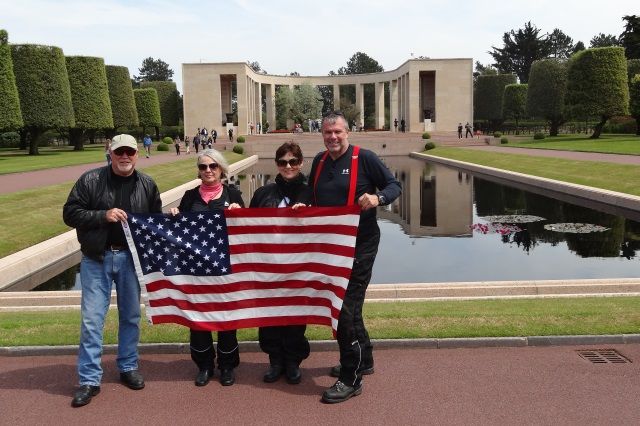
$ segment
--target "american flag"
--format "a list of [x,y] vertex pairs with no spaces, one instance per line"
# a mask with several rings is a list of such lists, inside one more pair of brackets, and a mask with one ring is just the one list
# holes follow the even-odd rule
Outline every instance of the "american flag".
[[303,324],[330,325],[335,332],[344,294],[350,277],[360,211],[357,206],[341,207],[309,207],[295,210],[288,208],[254,208],[184,213],[174,216],[159,214],[128,214],[128,223],[123,225],[140,284],[148,318],[151,323],[178,323],[194,329],[215,331],[264,326]]

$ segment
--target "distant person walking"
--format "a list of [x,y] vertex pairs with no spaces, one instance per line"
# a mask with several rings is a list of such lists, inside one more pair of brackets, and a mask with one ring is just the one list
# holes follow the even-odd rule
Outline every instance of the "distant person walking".
[[461,122],[460,122],[457,128],[458,136],[459,140],[460,139],[462,138],[463,127]]
[[469,122],[466,122],[465,128],[466,130],[465,134],[465,138],[467,138],[470,134],[473,139],[473,129]]
[[212,129],[211,135],[213,140],[214,145],[216,143],[217,135],[217,131],[216,129]]
[[230,141],[233,141],[233,130],[231,127],[228,131],[228,136]]
[[185,144],[186,154],[190,154],[190,144],[189,137],[187,136],[185,136],[185,140],[184,142]]
[[400,122],[401,132],[403,132],[404,133],[406,129],[406,123],[404,118],[402,118]]
[[198,154],[199,150],[200,141],[199,134],[196,134],[193,139],[193,144],[195,151],[196,154]]
[[111,140],[110,138],[106,138],[105,143],[105,153],[107,161],[107,165],[111,166],[111,156],[110,154]]
[[394,132],[397,132],[398,128],[398,120],[396,117],[394,120]]
[[143,146],[145,150],[146,158],[149,158],[151,154],[152,139],[151,138],[149,134],[146,134],[143,140]]
[[180,136],[175,136],[174,140],[174,144],[176,151],[176,155],[180,155],[180,149],[181,141],[179,137]]

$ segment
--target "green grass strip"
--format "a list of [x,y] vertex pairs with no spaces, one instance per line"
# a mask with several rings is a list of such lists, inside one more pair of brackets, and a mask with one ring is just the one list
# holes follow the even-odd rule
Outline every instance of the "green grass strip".
[[588,135],[561,135],[554,137],[548,137],[542,140],[535,140],[532,138],[513,138],[507,135],[510,140],[508,146],[538,149],[561,150],[584,152],[590,152],[633,155],[640,155],[640,136],[630,135],[620,135],[606,134],[597,139],[589,139]]
[[[394,302],[366,303],[364,311],[365,320],[371,337],[377,339],[406,338],[512,337],[519,336],[632,334],[640,331],[640,297],[592,297],[587,298],[529,299],[450,301]],[[77,345],[79,340],[80,311],[52,311],[48,312],[0,312],[0,346]],[[141,343],[173,343],[188,342],[189,330],[183,326],[165,324],[152,326],[143,321],[141,333]],[[108,315],[105,327],[104,344],[117,343],[117,313],[114,308]],[[307,332],[308,338],[315,340],[332,338],[329,327],[309,326]],[[245,329],[238,332],[239,340],[257,340],[257,329]]]
[[[67,231],[72,228],[67,227],[62,220],[62,208],[75,181],[66,183],[0,195],[0,257],[6,256]],[[158,185],[160,192],[166,191],[196,178],[195,156],[189,159],[147,167],[143,171],[152,176]],[[226,151],[223,154],[231,164],[245,156]]]
[[578,184],[610,190],[635,195],[640,195],[640,167],[633,165],[588,161],[577,161],[564,159],[482,151],[478,150],[450,147],[438,147],[434,150],[425,151],[426,154],[458,160],[501,169]]

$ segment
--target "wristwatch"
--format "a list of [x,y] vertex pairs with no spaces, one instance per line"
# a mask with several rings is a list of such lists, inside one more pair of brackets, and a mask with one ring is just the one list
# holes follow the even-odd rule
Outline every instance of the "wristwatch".
[[386,198],[382,192],[378,192],[376,195],[377,195],[379,201],[379,205],[386,205],[387,203],[387,202]]

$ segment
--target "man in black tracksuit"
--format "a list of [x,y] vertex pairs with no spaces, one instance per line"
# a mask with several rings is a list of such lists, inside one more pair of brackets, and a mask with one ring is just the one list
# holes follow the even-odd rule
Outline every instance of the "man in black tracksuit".
[[326,151],[317,155],[313,161],[309,184],[313,191],[315,206],[338,206],[357,203],[362,209],[356,241],[354,263],[338,321],[337,338],[340,350],[340,365],[333,368],[331,374],[339,378],[337,382],[323,394],[323,401],[330,403],[341,402],[355,395],[360,395],[362,388],[361,379],[363,374],[371,374],[373,370],[372,346],[362,318],[362,309],[380,239],[380,233],[376,218],[376,206],[389,204],[401,194],[401,185],[374,152],[348,144],[348,125],[342,113],[332,112],[324,117],[322,123],[322,133]]

